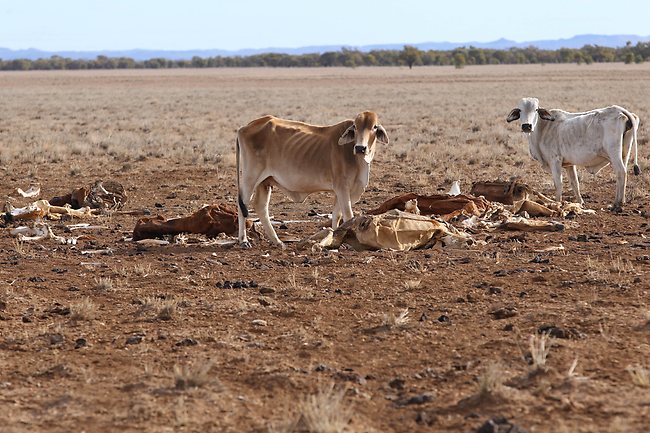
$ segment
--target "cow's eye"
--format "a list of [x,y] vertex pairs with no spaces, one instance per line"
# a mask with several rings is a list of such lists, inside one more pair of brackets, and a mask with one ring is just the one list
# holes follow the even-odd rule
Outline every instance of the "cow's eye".
[[378,129],[378,125],[375,125],[373,128],[374,131],[377,131]]

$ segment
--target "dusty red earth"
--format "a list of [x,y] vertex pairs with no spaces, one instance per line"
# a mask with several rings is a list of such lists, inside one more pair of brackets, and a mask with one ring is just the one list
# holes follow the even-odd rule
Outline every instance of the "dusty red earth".
[[[474,432],[491,417],[502,416],[528,432],[643,432],[650,426],[650,390],[633,382],[627,367],[650,364],[649,199],[644,187],[637,187],[634,199],[618,214],[607,209],[615,190],[610,173],[582,184],[587,206],[597,213],[564,221],[567,229],[558,233],[492,232],[476,236],[488,243],[465,249],[442,249],[405,252],[303,251],[290,244],[284,251],[273,247],[264,239],[253,238],[251,250],[193,243],[149,246],[128,241],[138,216],[114,214],[84,221],[106,227],[100,230],[66,233],[63,226],[82,221],[49,222],[58,236],[87,235],[74,246],[48,241],[18,243],[3,229],[0,240],[0,432],[224,431],[231,432],[307,431],[284,426],[298,419],[304,398],[330,386],[345,390],[342,406],[351,410],[346,432]],[[40,182],[44,198],[61,195],[100,178],[122,182],[130,198],[124,210],[146,209],[166,217],[188,215],[202,203],[235,202],[235,169],[156,156],[116,163],[78,156],[74,161],[76,175],[70,175],[70,164],[53,161],[3,161],[4,172],[0,195],[17,206],[29,203],[14,191]],[[401,192],[436,193],[448,188],[447,174],[432,166],[423,185],[426,161],[413,163],[379,156],[373,166],[369,188],[354,211],[367,211]],[[278,220],[305,220],[287,223],[280,234],[302,238],[329,224],[326,219],[309,216],[309,211],[330,212],[332,198],[325,194],[312,196],[303,204],[293,204],[276,191],[270,209]],[[554,334],[545,369],[535,371],[530,363],[529,338],[545,330]],[[492,394],[479,396],[479,378],[494,363],[504,384]],[[549,194],[548,177],[533,162],[522,160],[528,174],[522,180]],[[181,368],[204,369],[197,386],[184,386],[178,375]],[[469,173],[464,181],[503,177],[507,169]],[[395,320],[405,309],[409,314],[403,324]],[[562,244],[564,251],[541,251]],[[110,249],[109,254],[83,252]]]

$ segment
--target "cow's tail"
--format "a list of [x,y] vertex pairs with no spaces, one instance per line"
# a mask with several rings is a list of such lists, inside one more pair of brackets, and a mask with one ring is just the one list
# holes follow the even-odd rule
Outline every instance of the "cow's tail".
[[245,218],[247,218],[249,214],[248,210],[242,199],[240,183],[240,152],[239,133],[236,139],[236,163],[237,177],[238,199],[238,206],[240,211]]
[[[633,146],[634,156],[634,165],[633,167],[634,175],[640,175],[641,171],[638,162],[638,145],[637,136],[639,124],[640,122],[638,116],[624,109],[623,108],[623,113],[628,119],[626,126],[626,130],[624,134],[624,138],[628,131],[632,134],[631,141],[631,146]],[[627,128],[628,124],[631,127]]]

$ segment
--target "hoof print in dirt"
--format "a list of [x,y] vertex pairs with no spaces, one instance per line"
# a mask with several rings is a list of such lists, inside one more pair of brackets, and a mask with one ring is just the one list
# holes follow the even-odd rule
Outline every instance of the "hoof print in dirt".
[[526,430],[510,422],[504,417],[494,417],[486,422],[476,430],[476,433],[527,433]]
[[258,283],[253,280],[247,282],[245,281],[240,281],[236,280],[234,281],[226,280],[223,282],[217,282],[216,285],[217,288],[228,289],[254,288],[258,288]]
[[505,307],[498,308],[490,312],[490,315],[496,320],[500,320],[510,318],[515,316],[519,313],[515,307],[507,306]]

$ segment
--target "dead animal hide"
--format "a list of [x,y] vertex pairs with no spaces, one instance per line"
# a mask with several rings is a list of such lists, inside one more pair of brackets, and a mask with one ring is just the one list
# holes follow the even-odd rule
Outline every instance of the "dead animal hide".
[[543,205],[530,200],[522,200],[516,201],[513,205],[513,213],[518,215],[522,215],[526,213],[531,217],[549,217],[561,215],[562,212],[551,209]]
[[559,232],[565,230],[565,225],[557,222],[536,220],[533,220],[521,217],[510,217],[498,226],[499,229],[511,231],[527,231],[531,232],[535,231],[554,232]]
[[177,235],[183,233],[203,234],[209,237],[215,237],[220,233],[224,233],[228,235],[233,235],[237,233],[238,229],[238,221],[237,212],[235,208],[229,205],[221,204],[205,206],[190,216],[172,219],[166,219],[161,216],[140,218],[137,222],[133,232],[133,241],[150,238],[158,238],[167,235]]
[[473,242],[469,235],[460,232],[446,223],[423,216],[394,209],[379,215],[360,215],[348,221],[335,230],[327,229],[322,230],[299,244],[298,248],[311,245],[317,248],[337,248],[344,243],[351,245],[357,251],[386,249],[396,251],[407,251],[412,249],[427,248],[439,245],[464,248]]
[[528,185],[520,183],[516,181],[494,181],[490,182],[477,182],[472,184],[472,188],[470,194],[478,197],[481,196],[490,201],[495,201],[503,204],[510,205],[517,201],[528,199],[532,191],[532,190]]
[[402,211],[406,210],[407,203],[412,200],[416,200],[418,209],[422,215],[439,215],[443,220],[448,221],[461,214],[468,216],[476,215],[480,216],[489,208],[490,204],[485,198],[462,194],[452,196],[445,194],[430,195],[426,196],[413,193],[408,193],[403,195],[392,198],[383,203],[377,208],[368,212],[369,214],[374,215],[382,214],[392,209],[397,209]]
[[84,206],[88,192],[86,188],[83,187],[75,189],[69,194],[62,196],[56,196],[49,200],[49,203],[54,206],[62,206],[69,205],[74,209],[78,209]]
[[74,210],[86,206],[96,209],[107,209],[112,210],[121,209],[126,203],[128,198],[124,188],[120,183],[112,181],[107,181],[103,182],[99,180],[89,187],[82,187],[74,189],[70,194],[54,197],[49,200],[50,204],[57,206],[61,206],[70,205]]

